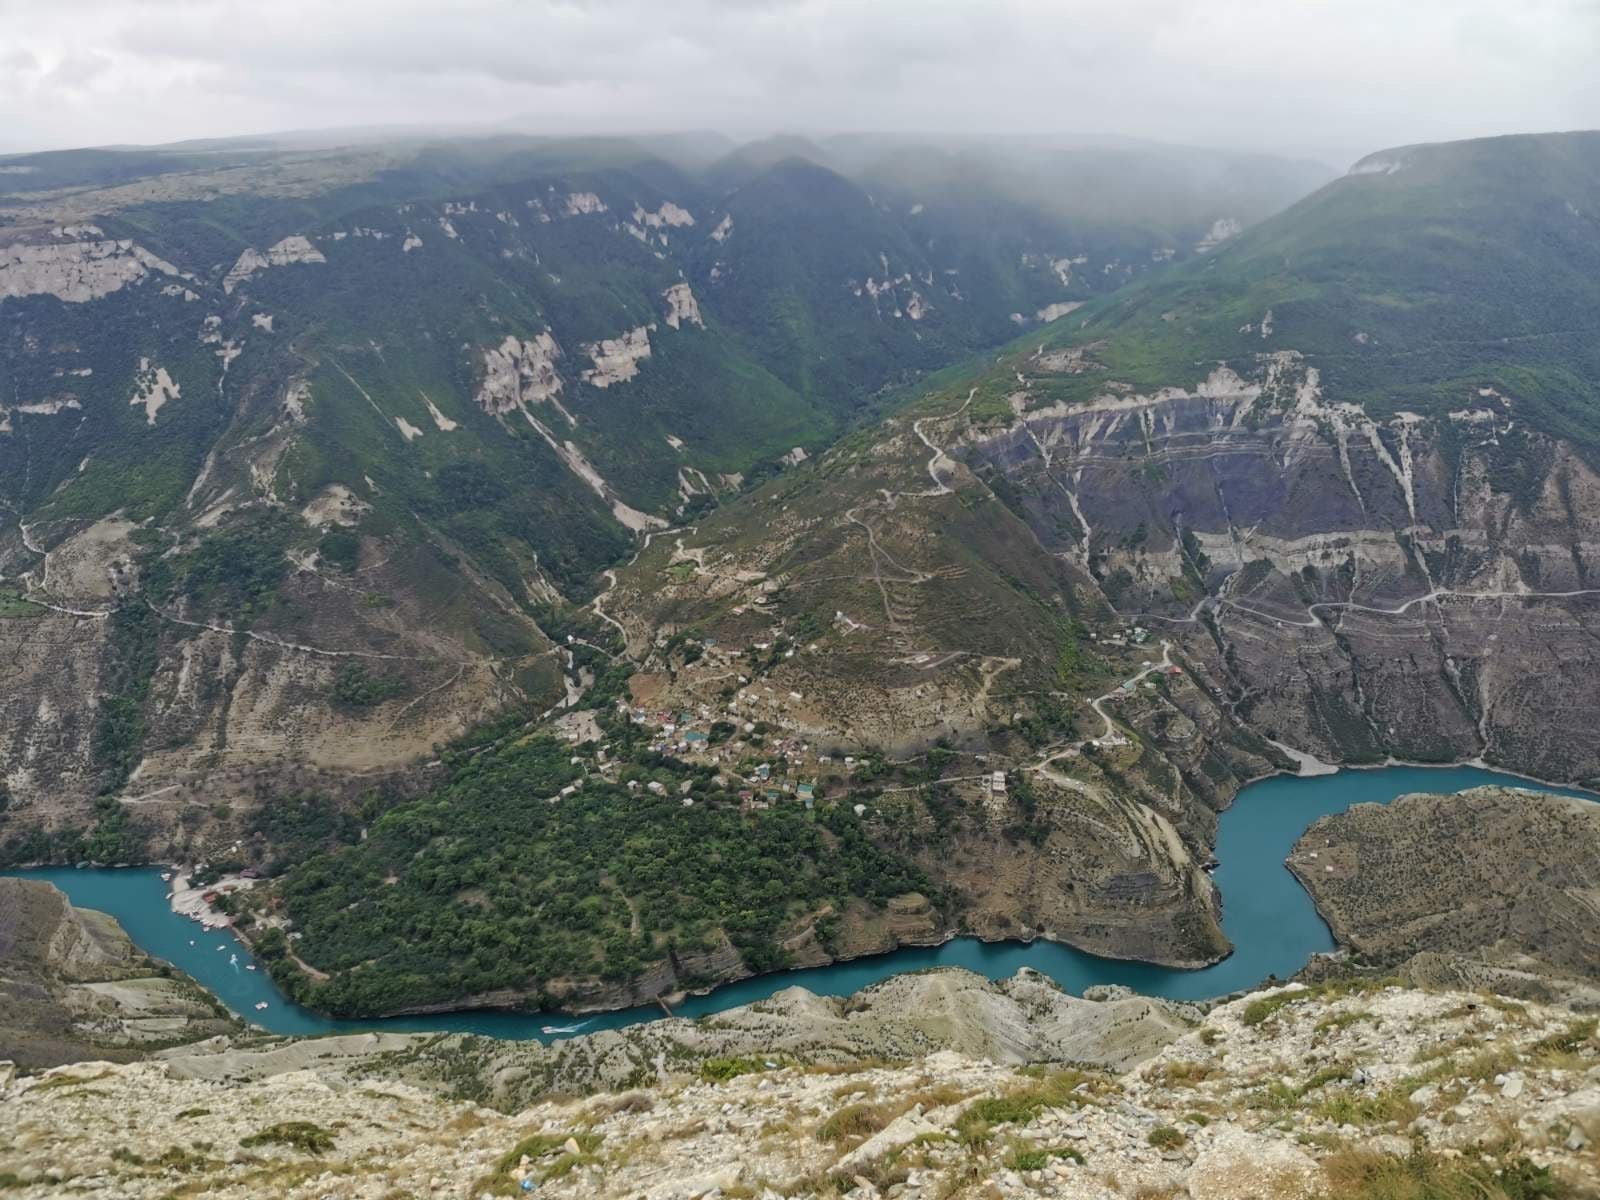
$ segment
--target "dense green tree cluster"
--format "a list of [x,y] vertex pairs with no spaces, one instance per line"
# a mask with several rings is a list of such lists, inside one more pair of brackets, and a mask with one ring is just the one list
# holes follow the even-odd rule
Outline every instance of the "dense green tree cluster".
[[[270,894],[302,935],[295,953],[332,978],[319,983],[285,964],[286,943],[273,938],[261,950],[296,997],[323,1010],[345,1014],[371,1014],[503,988],[541,989],[556,979],[586,977],[623,981],[675,952],[682,959],[731,941],[751,970],[771,970],[787,963],[778,938],[786,923],[808,911],[857,897],[875,903],[928,885],[920,870],[873,845],[850,810],[832,806],[811,814],[796,802],[744,814],[736,796],[716,788],[711,771],[645,752],[622,768],[615,783],[590,774],[577,792],[558,794],[581,775],[564,744],[537,738],[475,752],[450,752],[450,780],[417,800],[399,803],[375,820],[365,841],[305,858],[289,867]],[[648,782],[661,783],[664,795],[649,792]]]

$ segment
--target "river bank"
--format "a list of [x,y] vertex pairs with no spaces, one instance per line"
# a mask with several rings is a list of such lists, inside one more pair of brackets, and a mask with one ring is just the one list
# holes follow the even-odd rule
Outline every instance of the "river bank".
[[[1385,803],[1412,792],[1452,792],[1488,784],[1527,786],[1520,778],[1471,767],[1390,766],[1311,777],[1279,775],[1243,787],[1219,823],[1215,880],[1224,898],[1222,925],[1236,948],[1231,956],[1197,971],[1098,957],[1052,941],[986,943],[969,937],[821,966],[754,976],[685,999],[674,1011],[685,1017],[702,1016],[763,999],[784,988],[797,985],[823,996],[844,996],[892,975],[939,966],[962,966],[995,980],[1030,966],[1074,994],[1101,983],[1125,986],[1143,994],[1178,1000],[1207,1000],[1295,974],[1312,955],[1335,949],[1333,937],[1305,891],[1284,865],[1296,840],[1314,820],[1361,803]],[[233,971],[223,950],[249,952],[230,929],[216,930],[200,945],[191,945],[193,924],[172,912],[155,868],[58,868],[23,873],[52,880],[77,904],[115,915],[140,947],[190,973],[238,1014],[274,1033],[306,1035],[379,1030],[457,1032],[502,1038],[547,1038],[625,1026],[662,1017],[656,1004],[594,1014],[463,1011],[363,1020],[329,1018],[299,1007],[278,992],[265,971]],[[1594,794],[1538,784],[1534,790],[1592,798]]]

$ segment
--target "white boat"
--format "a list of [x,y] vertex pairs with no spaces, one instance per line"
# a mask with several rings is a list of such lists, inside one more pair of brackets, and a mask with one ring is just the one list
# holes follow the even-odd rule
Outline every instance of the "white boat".
[[161,872],[160,877],[163,882],[169,882],[172,878],[172,872]]
[[256,1010],[266,1010],[270,1005],[265,1001],[261,1001],[254,1006]]
[[245,969],[251,971],[256,971],[258,967],[254,964],[246,964]]

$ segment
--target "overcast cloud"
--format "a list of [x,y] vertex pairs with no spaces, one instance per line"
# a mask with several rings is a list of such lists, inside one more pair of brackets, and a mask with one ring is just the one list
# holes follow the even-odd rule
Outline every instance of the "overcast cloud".
[[1315,155],[1336,165],[1386,145],[1508,132],[1600,127],[1600,0],[865,0],[257,0],[0,0],[0,148],[12,150],[203,137],[347,125],[520,120],[525,127],[552,133],[717,129],[739,137],[776,131],[913,130],[1109,133],[1180,142]]

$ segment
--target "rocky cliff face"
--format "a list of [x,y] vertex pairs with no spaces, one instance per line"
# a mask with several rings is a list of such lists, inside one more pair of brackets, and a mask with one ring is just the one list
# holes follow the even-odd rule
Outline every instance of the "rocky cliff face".
[[1318,370],[1291,352],[1262,353],[1246,375],[1220,367],[1190,386],[1146,394],[1123,390],[1072,406],[1038,403],[1050,384],[1049,355],[1031,358],[1036,374],[1015,393],[1021,415],[1000,432],[976,431],[967,438],[967,461],[989,478],[1001,478],[1042,547],[1085,564],[1118,610],[1169,633],[1214,674],[1242,718],[1272,736],[1331,761],[1488,759],[1550,779],[1585,779],[1600,771],[1593,740],[1581,735],[1597,689],[1592,633],[1600,605],[1590,566],[1600,539],[1600,477],[1571,446],[1528,430],[1515,402],[1490,388],[1461,388],[1460,409],[1427,418],[1403,411],[1381,421],[1325,395]]
[[1223,1005],[1159,1052],[1118,1070],[1000,1065],[947,1049],[900,1065],[807,1066],[779,1052],[708,1062],[697,1077],[662,1059],[639,1072],[632,1091],[537,1103],[510,1113],[449,1100],[390,1078],[350,1086],[318,1063],[247,1082],[198,1077],[178,1063],[83,1064],[5,1083],[0,1113],[11,1136],[0,1148],[0,1172],[18,1197],[76,1194],[155,1198],[187,1186],[212,1196],[361,1197],[401,1194],[608,1197],[931,1197],[952,1195],[1114,1197],[1377,1197],[1399,1177],[1439,1194],[1584,1196],[1600,1173],[1600,1053],[1590,1024],[1541,1006],[1485,1002],[1481,996],[1368,986],[1279,989]]

